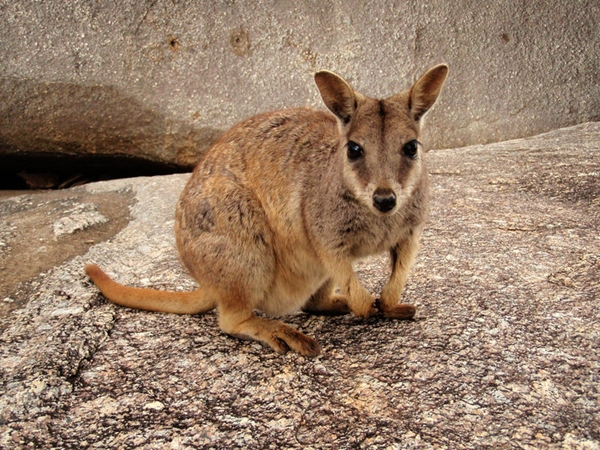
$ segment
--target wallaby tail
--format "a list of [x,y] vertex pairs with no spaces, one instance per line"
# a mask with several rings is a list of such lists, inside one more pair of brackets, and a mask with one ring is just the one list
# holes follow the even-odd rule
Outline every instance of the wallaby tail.
[[183,314],[200,314],[215,308],[216,304],[215,298],[208,293],[205,289],[201,288],[191,292],[170,292],[124,286],[115,282],[99,267],[93,264],[85,265],[85,271],[98,287],[104,296],[114,303],[123,306],[143,310]]

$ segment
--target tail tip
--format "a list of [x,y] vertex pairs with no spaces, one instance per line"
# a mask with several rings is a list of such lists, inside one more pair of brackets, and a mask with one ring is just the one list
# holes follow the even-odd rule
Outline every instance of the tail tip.
[[84,268],[85,271],[87,275],[95,281],[95,280],[99,279],[108,278],[108,277],[104,272],[98,265],[94,264],[86,264]]

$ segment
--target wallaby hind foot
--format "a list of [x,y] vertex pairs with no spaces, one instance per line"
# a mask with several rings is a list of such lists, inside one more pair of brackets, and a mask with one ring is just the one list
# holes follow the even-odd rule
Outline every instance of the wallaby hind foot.
[[256,316],[249,309],[230,309],[226,307],[219,310],[219,323],[221,330],[232,336],[249,340],[257,340],[270,347],[277,352],[282,354],[290,350],[305,356],[313,357],[318,355],[321,351],[320,345],[313,339],[303,334],[292,327],[280,321]]

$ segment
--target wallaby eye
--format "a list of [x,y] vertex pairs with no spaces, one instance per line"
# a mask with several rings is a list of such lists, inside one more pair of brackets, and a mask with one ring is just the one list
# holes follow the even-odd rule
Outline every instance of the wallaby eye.
[[364,153],[363,149],[360,145],[353,141],[349,141],[347,144],[347,154],[349,161],[355,161],[362,157]]
[[406,156],[412,159],[416,158],[418,152],[418,148],[419,142],[416,140],[411,140],[404,145],[402,150],[405,156]]

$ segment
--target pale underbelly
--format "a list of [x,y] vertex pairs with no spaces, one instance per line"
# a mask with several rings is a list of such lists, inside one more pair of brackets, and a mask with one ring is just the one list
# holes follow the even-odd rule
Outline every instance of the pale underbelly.
[[288,258],[284,263],[280,263],[276,270],[274,279],[269,290],[260,305],[257,305],[260,310],[268,314],[277,316],[291,313],[300,310],[310,298],[323,284],[329,277],[328,271],[317,258],[308,258],[305,253],[294,259]]

